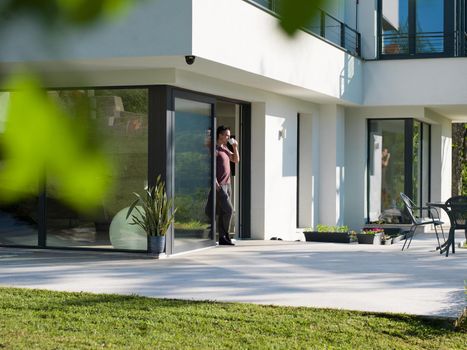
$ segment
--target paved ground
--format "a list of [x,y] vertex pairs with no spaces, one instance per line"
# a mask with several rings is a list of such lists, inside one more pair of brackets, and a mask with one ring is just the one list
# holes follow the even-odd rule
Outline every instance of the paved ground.
[[457,318],[465,309],[464,283],[467,279],[467,249],[459,249],[447,258],[434,251],[434,235],[417,235],[409,251],[400,252],[402,242],[391,246],[372,246],[368,245],[269,241],[241,241],[234,247],[219,247],[158,260],[127,254],[14,249],[0,248],[0,285],[68,291],[87,291],[99,293],[111,293],[134,294],[156,297],[257,303],[283,305],[324,307],[383,312],[398,312],[421,315]]

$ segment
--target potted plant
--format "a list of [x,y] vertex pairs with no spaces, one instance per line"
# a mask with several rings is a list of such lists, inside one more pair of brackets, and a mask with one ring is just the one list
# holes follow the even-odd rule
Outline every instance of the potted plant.
[[378,221],[371,222],[363,227],[364,230],[372,228],[383,229],[386,237],[388,237],[385,242],[382,235],[382,244],[393,244],[405,239],[405,235],[408,230],[404,225],[394,224],[396,225],[386,224],[382,220]]
[[382,234],[381,237],[381,244],[384,245],[391,245],[392,243],[393,238],[389,235],[386,234]]
[[132,215],[132,220],[131,224],[140,226],[146,233],[148,237],[148,252],[158,254],[163,253],[165,248],[165,236],[167,231],[174,220],[174,216],[177,209],[172,210],[174,200],[168,199],[164,183],[158,175],[156,181],[156,185],[146,188],[142,195],[134,193],[137,198],[131,205],[128,210],[126,218],[128,219],[134,210],[140,215]]
[[336,226],[319,224],[314,228],[308,228],[304,230],[304,233],[306,241],[323,242],[346,243],[350,243],[352,240],[352,235],[350,234],[348,226]]
[[357,233],[357,239],[359,244],[373,244],[380,245],[382,242],[382,237],[384,234],[384,229],[382,228],[365,228],[360,232],[362,233]]

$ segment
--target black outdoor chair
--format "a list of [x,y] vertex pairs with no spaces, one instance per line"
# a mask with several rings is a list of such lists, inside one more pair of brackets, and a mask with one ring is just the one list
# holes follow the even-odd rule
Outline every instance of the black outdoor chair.
[[[440,226],[444,242],[445,240],[444,232],[442,226],[444,224],[440,219],[439,213],[437,209],[432,207],[427,207],[417,206],[408,196],[403,193],[399,193],[405,205],[412,222],[412,226],[407,234],[406,239],[402,248],[403,251],[407,244],[407,249],[408,249],[416,232],[416,230],[419,226],[428,225],[433,225],[434,227],[439,249],[441,250],[441,245],[437,229]],[[423,213],[426,212],[428,216],[424,218]]]
[[451,226],[449,234],[449,244],[446,250],[446,256],[449,250],[449,245],[452,245],[453,253],[455,252],[454,242],[454,238],[455,230],[463,229],[467,240],[467,196],[456,196],[447,200],[445,204],[447,208],[447,212],[449,216],[451,222]]

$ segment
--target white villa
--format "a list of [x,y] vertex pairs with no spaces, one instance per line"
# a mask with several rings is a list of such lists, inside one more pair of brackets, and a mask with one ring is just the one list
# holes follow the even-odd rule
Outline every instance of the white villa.
[[[3,74],[24,63],[30,63],[46,77],[49,93],[66,101],[84,97],[89,100],[90,115],[96,119],[99,132],[108,136],[108,153],[119,167],[114,179],[117,185],[103,203],[101,210],[93,216],[77,213],[57,201],[53,184],[47,184],[39,197],[0,208],[0,246],[147,251],[146,240],[137,232],[123,233],[112,227],[118,213],[129,206],[137,192],[161,174],[177,207],[176,222],[167,236],[167,255],[217,244],[205,211],[206,200],[214,181],[215,164],[209,145],[213,145],[217,125],[228,125],[239,142],[241,160],[232,177],[235,217],[231,229],[236,238],[266,240],[276,237],[286,240],[305,240],[300,229],[320,224],[345,225],[357,230],[367,223],[382,219],[389,223],[404,223],[407,219],[398,193],[405,192],[418,204],[445,200],[451,196],[451,131],[453,122],[467,122],[466,0],[328,0],[311,24],[290,38],[280,29],[275,11],[278,0],[153,0],[135,2],[128,15],[118,21],[103,22],[93,27],[66,31],[57,36],[55,47],[46,46],[48,31],[26,18],[10,21],[3,31],[0,62]],[[4,91],[0,96],[0,106],[7,103],[10,92]]]

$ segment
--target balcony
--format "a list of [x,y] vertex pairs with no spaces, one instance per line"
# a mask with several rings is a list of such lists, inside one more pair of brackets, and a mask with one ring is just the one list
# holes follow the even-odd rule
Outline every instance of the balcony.
[[[316,16],[312,20],[306,27],[301,29],[341,49],[354,56],[360,57],[361,53],[361,34],[336,18],[322,10],[318,9]],[[268,12],[277,17],[279,6],[281,0],[243,0]]]
[[462,31],[456,31],[451,33],[439,32],[420,32],[415,35],[410,35],[407,33],[401,33],[393,32],[380,35],[380,57],[384,59],[401,58],[447,57],[463,57],[467,56],[467,33]]

